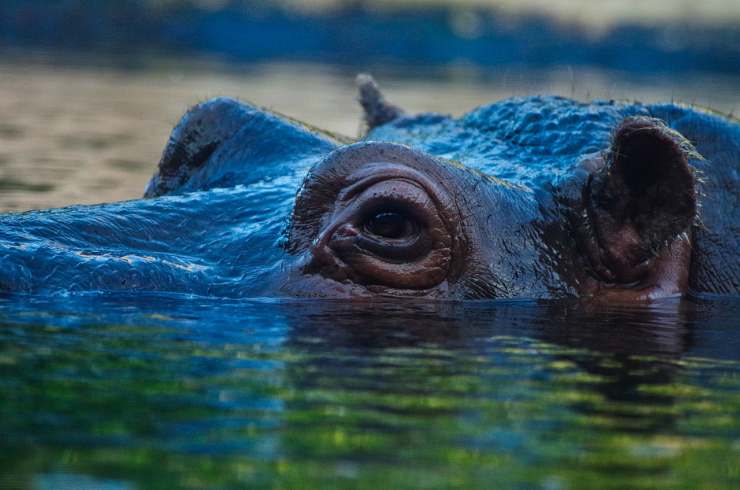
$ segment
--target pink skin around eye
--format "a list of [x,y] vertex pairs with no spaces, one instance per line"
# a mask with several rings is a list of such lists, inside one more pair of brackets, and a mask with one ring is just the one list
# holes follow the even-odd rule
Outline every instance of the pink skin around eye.
[[[309,264],[311,270],[317,270],[323,275],[338,281],[349,280],[363,284],[373,284],[404,289],[423,289],[432,287],[443,281],[447,274],[451,257],[451,238],[432,199],[421,186],[407,179],[391,179],[373,183],[364,189],[346,193],[329,221],[329,225],[321,232],[312,249],[312,259]],[[399,238],[388,238],[368,234],[363,226],[366,216],[373,214],[373,209],[399,209],[419,224],[419,233]]]

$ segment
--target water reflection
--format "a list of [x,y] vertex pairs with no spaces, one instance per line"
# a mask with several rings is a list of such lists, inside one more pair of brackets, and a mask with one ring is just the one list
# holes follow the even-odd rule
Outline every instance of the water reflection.
[[738,484],[737,458],[740,447],[740,334],[735,325],[740,306],[737,300],[668,301],[648,308],[584,307],[568,302],[460,304],[351,304],[335,302],[230,302],[170,297],[117,297],[13,300],[0,304],[0,433],[0,466],[16,486],[29,487],[42,475],[72,474],[148,487],[281,486],[288,488],[453,486],[552,487],[575,488],[648,486],[655,488],[708,484],[714,488],[732,488]]
[[[77,58],[60,61],[58,54],[0,52],[0,210],[20,210],[139,198],[155,167],[172,127],[189,106],[212,96],[226,95],[241,98],[331,131],[355,137],[360,126],[360,111],[355,99],[354,77],[358,68],[296,63],[244,65],[225,64],[206,59],[142,59],[130,66],[118,64],[122,60]],[[542,69],[504,66],[489,72],[464,66],[430,69],[402,66],[367,66],[381,82],[392,99],[411,112],[434,111],[459,115],[477,106],[513,96],[544,94],[562,95],[582,100],[599,98],[661,102],[678,101],[715,108],[724,113],[738,113],[740,106],[737,77],[706,74],[675,76],[634,74],[590,68],[557,67]]]

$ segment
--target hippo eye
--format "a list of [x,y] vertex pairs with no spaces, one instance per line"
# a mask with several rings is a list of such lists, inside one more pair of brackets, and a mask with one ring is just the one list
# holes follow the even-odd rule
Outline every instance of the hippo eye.
[[376,213],[364,223],[364,229],[366,232],[379,237],[393,240],[411,236],[418,234],[420,226],[417,221],[399,212],[389,211],[382,211]]
[[378,258],[383,258],[393,261],[409,261],[414,260],[429,252],[431,245],[431,239],[425,221],[414,216],[422,211],[405,209],[402,203],[383,203],[380,208],[372,207],[379,210],[366,213],[367,218],[358,222],[358,234],[354,240],[353,245],[358,249],[369,253]]
[[[425,289],[439,284],[446,276],[451,258],[451,237],[447,229],[446,221],[430,191],[416,179],[403,178],[383,179],[382,173],[360,181],[352,187],[348,188],[338,200],[338,208],[325,232],[318,239],[315,256],[322,258],[333,256],[336,260],[327,271],[336,277],[347,278],[354,282],[369,285],[379,285],[401,289]],[[326,248],[321,247],[322,242],[326,244]]]
[[[303,274],[317,274],[349,286],[363,286],[374,294],[387,292],[413,295],[429,293],[459,272],[456,254],[461,235],[454,235],[456,210],[451,197],[436,179],[419,170],[400,164],[379,162],[364,164],[353,173],[335,182],[339,187],[333,195],[327,193],[326,182],[334,182],[337,177],[331,173],[325,175],[321,186],[304,189],[295,205],[324,210],[310,226],[303,229],[307,236],[313,236],[302,270]],[[293,223],[293,234],[297,232],[305,221]],[[315,236],[309,231],[312,225],[317,227]]]

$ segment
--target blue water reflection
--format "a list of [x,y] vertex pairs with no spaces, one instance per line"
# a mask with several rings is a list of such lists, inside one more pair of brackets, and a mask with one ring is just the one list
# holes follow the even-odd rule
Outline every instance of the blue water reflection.
[[5,298],[0,304],[0,423],[3,471],[23,488],[50,471],[128,482],[138,487],[187,488],[278,485],[370,487],[381,483],[395,487],[464,485],[485,487],[492,478],[503,486],[541,486],[553,481],[570,488],[586,488],[603,480],[628,488],[647,483],[659,488],[710,481],[715,488],[733,488],[738,482],[735,464],[740,436],[738,301],[712,298],[662,302],[650,307],[585,309],[569,302],[482,302],[478,304],[429,304],[245,301],[211,300],[173,296],[118,295],[92,298]]

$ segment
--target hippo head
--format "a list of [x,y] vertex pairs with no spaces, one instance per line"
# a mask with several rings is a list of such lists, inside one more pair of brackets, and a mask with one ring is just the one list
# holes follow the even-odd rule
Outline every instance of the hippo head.
[[[360,102],[364,108],[367,131],[358,141],[340,137],[232,99],[218,98],[193,107],[174,129],[145,195],[149,199],[42,213],[0,216],[0,245],[8,252],[0,257],[0,289],[40,290],[158,290],[224,297],[287,296],[334,298],[388,297],[450,299],[581,297],[638,301],[679,294],[714,283],[720,291],[737,289],[736,236],[715,224],[739,222],[723,202],[736,202],[736,187],[718,178],[676,126],[694,140],[736,144],[740,138],[710,139],[719,131],[736,135],[738,126],[673,105],[659,106],[605,102],[582,103],[559,97],[515,98],[484,106],[458,118],[434,114],[408,115],[384,99],[372,79],[360,78]],[[731,157],[722,168],[732,172],[735,152],[723,152]]]
[[[298,192],[282,245],[287,254],[276,285],[281,292],[296,296],[365,298],[379,296],[461,299],[562,296],[567,295],[642,300],[685,292],[688,286],[691,229],[697,211],[696,182],[688,159],[698,156],[686,139],[650,115],[613,104],[603,106],[600,112],[564,99],[541,99],[551,110],[550,119],[535,102],[509,117],[487,114],[455,120],[436,115],[408,116],[384,99],[371,78],[361,77],[360,98],[369,132],[359,143],[341,144],[320,156],[309,169]],[[220,135],[240,126],[233,106],[227,104],[190,119],[184,128],[176,130],[148,192],[153,197],[191,180],[193,167],[218,165],[208,159],[218,144],[245,146],[250,142]],[[503,138],[494,126],[509,127],[534,116],[532,127],[510,130]]]
[[615,131],[610,149],[583,162],[593,170],[585,176],[580,172],[561,187],[538,191],[478,172],[458,163],[393,143],[369,142],[338,148],[310,170],[296,198],[288,233],[287,251],[297,258],[295,268],[283,288],[292,294],[362,297],[375,295],[459,299],[544,296],[570,294],[603,298],[646,299],[684,292],[687,288],[690,260],[690,229],[696,214],[695,179],[686,159],[691,150],[682,138],[657,121],[647,118],[625,119]]

